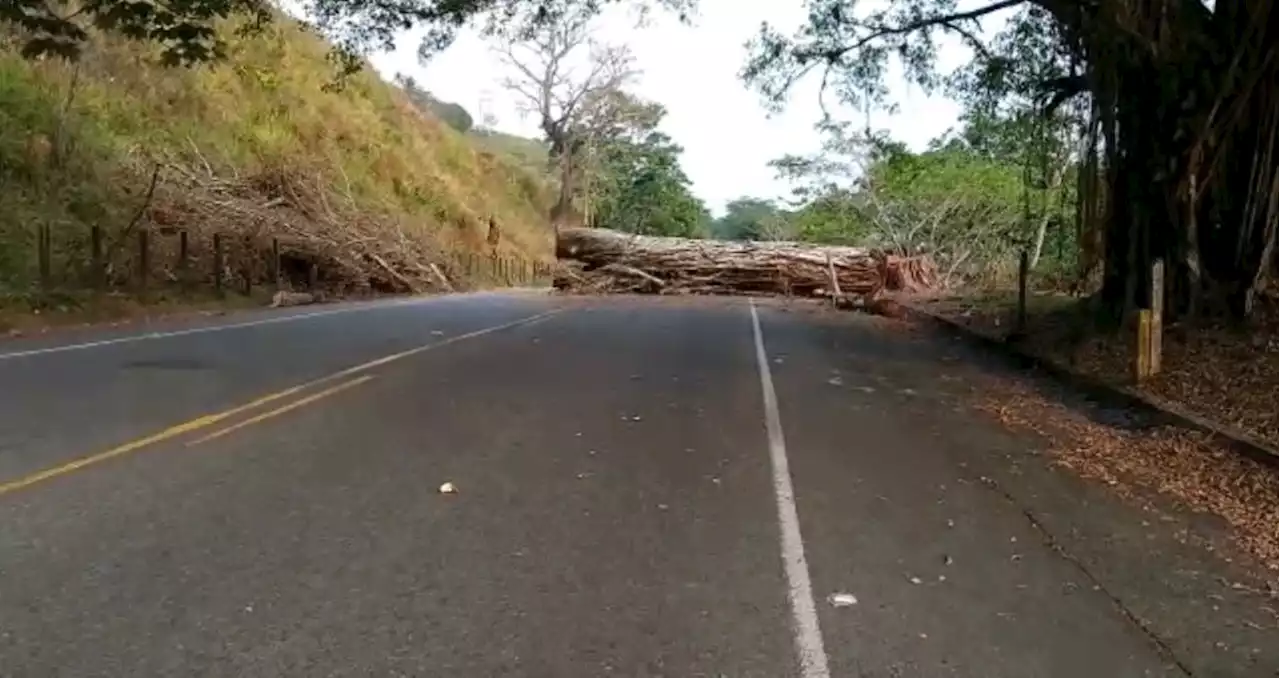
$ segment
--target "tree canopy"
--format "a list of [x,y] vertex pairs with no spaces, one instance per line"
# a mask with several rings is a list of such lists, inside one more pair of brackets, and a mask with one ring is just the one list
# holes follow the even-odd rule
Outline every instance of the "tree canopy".
[[[434,54],[451,44],[461,29],[472,27],[489,36],[527,37],[532,30],[559,22],[565,14],[585,11],[593,15],[608,6],[627,3],[669,10],[685,19],[697,0],[304,0],[294,6],[302,18],[338,48],[333,55],[347,71],[360,67],[363,54],[394,48],[397,35],[416,26],[427,30],[419,50],[425,55]],[[23,51],[28,56],[52,54],[70,58],[77,57],[93,29],[158,44],[167,63],[190,64],[219,57],[224,46],[215,28],[218,21],[234,15],[254,16],[259,25],[274,19],[277,7],[269,0],[189,0],[159,4],[129,0],[98,0],[72,5],[36,0],[6,0],[0,4],[0,19],[18,26],[26,33]]]
[[683,149],[662,132],[651,129],[638,139],[624,137],[606,140],[597,151],[599,159],[598,181],[593,183],[594,191],[590,198],[595,206],[592,220],[595,224],[631,233],[688,237],[701,237],[707,234],[711,217],[703,202],[691,192],[690,181],[680,167],[679,157]]
[[[1163,291],[1173,312],[1192,312],[1203,304],[1246,313],[1265,277],[1275,276],[1277,176],[1277,5],[1270,0],[1232,0],[1209,7],[1197,0],[1071,2],[1067,0],[1001,0],[971,9],[958,9],[953,0],[900,0],[881,10],[859,13],[849,0],[813,0],[807,24],[791,37],[765,26],[755,43],[742,75],[776,105],[805,74],[819,72],[825,90],[858,107],[885,102],[884,79],[894,58],[910,81],[930,90],[949,85],[969,107],[971,130],[980,134],[984,121],[1023,120],[1022,139],[1032,141],[1046,157],[1056,149],[1075,158],[1082,275],[1098,264],[1102,268],[1101,302],[1114,318],[1144,302],[1152,261],[1162,259],[1171,271]],[[954,75],[937,71],[938,38],[945,33],[971,47],[972,61]],[[981,33],[980,18],[1004,16],[1010,20],[991,40]],[[1053,140],[1074,135],[1074,148]]]

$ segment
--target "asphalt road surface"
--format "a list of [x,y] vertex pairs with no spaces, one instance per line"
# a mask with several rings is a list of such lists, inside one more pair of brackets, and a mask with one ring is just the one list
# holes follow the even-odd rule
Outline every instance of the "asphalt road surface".
[[227,316],[0,344],[0,676],[532,676],[790,677],[863,676],[1275,676],[1277,663],[1274,599],[1234,585],[1235,567],[1174,536],[1197,519],[1177,516],[1153,526],[1144,512],[1040,459],[1038,442],[1009,433],[965,404],[975,371],[994,369],[945,338],[904,331],[874,319],[736,300],[565,299],[536,294],[481,294]]

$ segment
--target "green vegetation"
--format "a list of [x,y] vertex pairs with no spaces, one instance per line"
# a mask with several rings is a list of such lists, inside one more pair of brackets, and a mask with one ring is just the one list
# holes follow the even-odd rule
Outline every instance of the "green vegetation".
[[[939,263],[946,283],[974,282],[1011,273],[1020,250],[1031,251],[1033,268],[1056,279],[1068,274],[1074,260],[1073,213],[1069,187],[1061,178],[1070,168],[1055,170],[1056,181],[1038,186],[1030,183],[1013,121],[987,122],[983,127],[964,126],[960,131],[934,141],[929,149],[917,154],[881,135],[852,131],[841,125],[824,125],[827,141],[822,151],[810,157],[786,156],[773,162],[780,175],[795,184],[796,206],[790,210],[763,200],[745,198],[732,202],[713,228],[720,238],[793,239],[823,243],[873,246],[904,255],[928,254]],[[1002,145],[992,140],[993,135],[1008,143]]]
[[[577,4],[571,2],[559,7],[553,15],[521,18],[509,31],[519,37],[496,46],[510,72],[503,84],[526,113],[535,115],[544,138],[548,172],[555,178],[559,194],[549,217],[557,227],[590,224],[633,233],[676,236],[701,236],[706,233],[710,214],[690,189],[690,182],[678,164],[683,149],[658,129],[667,112],[660,103],[641,100],[627,90],[639,72],[627,46],[605,44],[594,38],[592,22],[596,9],[591,3]],[[589,62],[589,69],[576,68],[574,62],[580,58]]]
[[599,225],[630,233],[686,237],[703,237],[708,234],[711,217],[703,202],[691,193],[689,180],[679,165],[679,156],[684,150],[656,128],[665,111],[655,106],[652,116],[644,123],[602,138],[596,153],[596,180],[590,184],[588,199],[597,207],[592,219]]
[[[754,45],[743,76],[777,105],[803,74],[817,70],[836,96],[859,109],[885,101],[884,80],[895,58],[907,78],[928,90],[949,87],[968,108],[967,132],[983,132],[988,121],[1019,132],[999,153],[1035,149],[1048,172],[1029,173],[1032,187],[1048,187],[1065,176],[1075,190],[1080,279],[1099,273],[1098,309],[1114,322],[1148,301],[1153,262],[1165,262],[1164,305],[1168,314],[1226,313],[1238,318],[1249,314],[1276,276],[1277,192],[1277,3],[1261,0],[1221,3],[1108,0],[1085,4],[1047,0],[1001,0],[960,12],[950,0],[903,0],[872,11],[859,11],[847,0],[814,0],[806,24],[791,38],[765,26]],[[971,63],[952,74],[937,71],[937,36],[957,36],[973,49]],[[978,20],[1003,13],[1011,18],[993,39],[984,41]]]
[[[131,225],[184,226],[202,238],[213,229],[261,233],[273,229],[299,234],[343,257],[350,248],[342,244],[366,238],[382,241],[392,255],[396,247],[409,270],[452,251],[482,249],[490,215],[503,227],[503,249],[536,259],[551,252],[546,182],[492,151],[478,150],[472,138],[413,108],[402,92],[367,70],[349,77],[341,89],[333,89],[328,45],[295,24],[281,20],[247,35],[234,30],[244,23],[220,25],[226,59],[186,68],[165,67],[163,49],[113,39],[88,37],[78,62],[24,59],[15,48],[26,38],[6,33],[0,55],[0,211],[0,289],[28,288],[35,276],[36,226],[47,223],[52,231],[55,269],[75,275],[86,262],[89,226],[102,226],[109,245],[118,244]],[[153,174],[158,186],[147,191]]]

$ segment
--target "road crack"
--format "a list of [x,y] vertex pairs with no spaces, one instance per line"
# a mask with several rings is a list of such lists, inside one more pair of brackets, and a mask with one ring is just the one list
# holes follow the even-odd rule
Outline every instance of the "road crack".
[[1112,605],[1128,622],[1141,631],[1156,648],[1160,655],[1179,669],[1182,674],[1190,678],[1194,678],[1194,673],[1188,665],[1154,629],[1131,609],[1096,576],[1083,561],[1070,553],[1036,515],[1029,509],[1023,506],[1013,495],[992,478],[981,476],[979,479],[982,484],[1001,497],[1020,513],[1029,524],[1040,536],[1043,543],[1059,557],[1070,565],[1092,585],[1093,589],[1106,597]]

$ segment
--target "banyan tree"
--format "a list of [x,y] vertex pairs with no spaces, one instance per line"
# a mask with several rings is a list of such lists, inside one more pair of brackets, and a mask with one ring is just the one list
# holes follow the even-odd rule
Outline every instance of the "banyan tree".
[[855,13],[852,0],[813,0],[807,23],[795,36],[786,37],[766,28],[757,40],[743,76],[768,96],[779,101],[805,72],[821,71],[824,88],[856,103],[883,93],[883,79],[892,57],[898,57],[906,76],[924,85],[937,85],[937,36],[950,33],[972,48],[973,58],[998,69],[1002,55],[992,50],[978,26],[981,19],[1013,16],[1015,21],[1039,22],[1053,43],[1060,69],[1028,93],[1046,117],[1065,105],[1080,111],[1080,149],[1076,156],[1080,262],[1102,279],[1096,298],[1114,318],[1148,301],[1152,263],[1162,260],[1165,270],[1164,302],[1167,314],[1250,313],[1265,285],[1275,280],[1277,224],[1277,2],[1273,0],[1219,0],[1215,5],[1196,0],[1009,0],[963,9],[952,0],[900,0],[879,11]]

